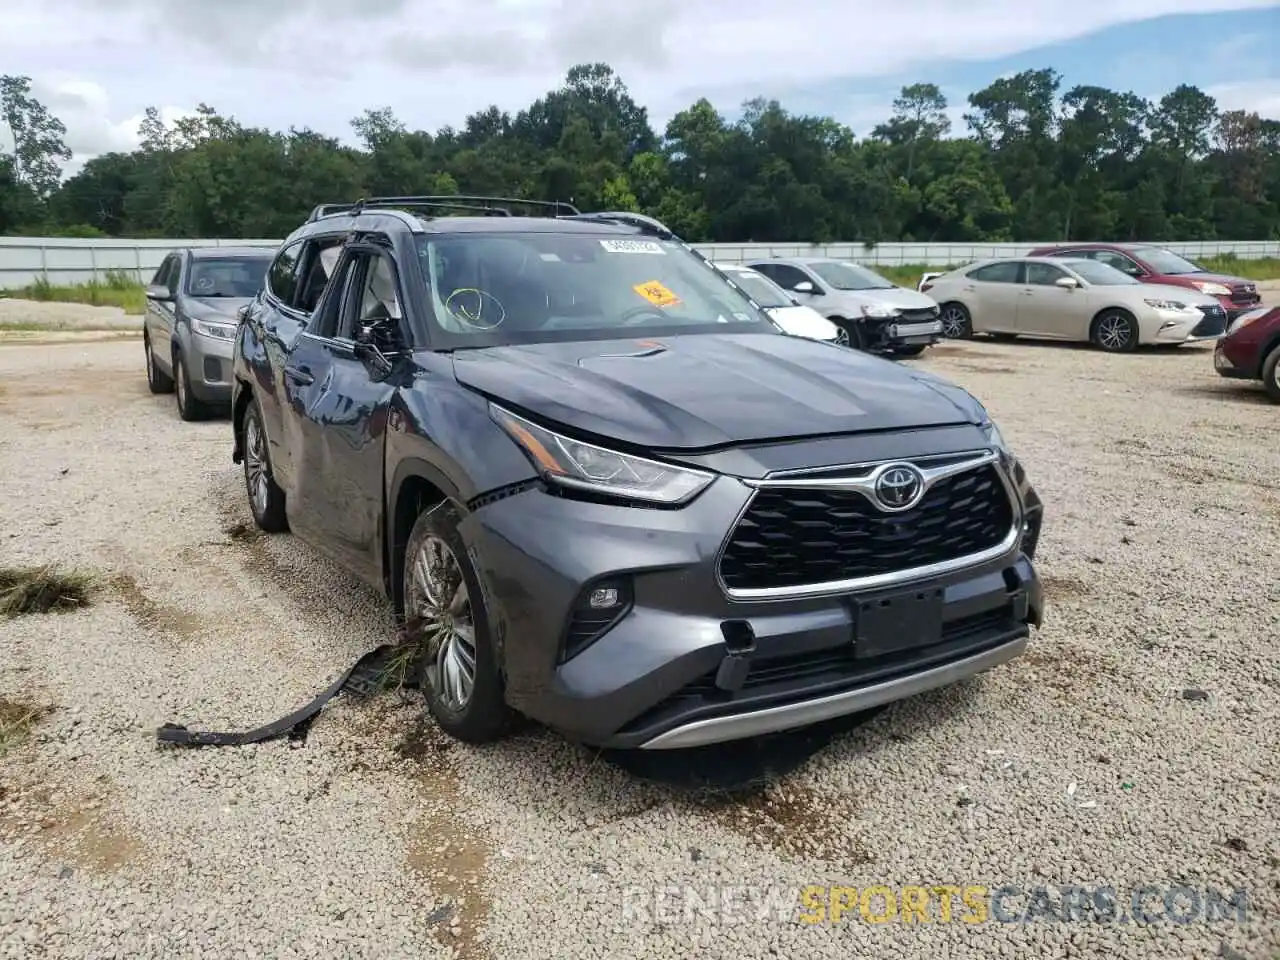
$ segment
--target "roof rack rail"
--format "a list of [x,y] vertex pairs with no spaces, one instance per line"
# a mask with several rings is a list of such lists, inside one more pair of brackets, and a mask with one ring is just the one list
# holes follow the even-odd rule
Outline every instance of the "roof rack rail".
[[563,219],[625,223],[639,228],[644,233],[666,239],[678,239],[674,233],[663,223],[655,218],[637,213],[622,211],[602,212],[579,213],[559,217]]
[[392,196],[365,198],[352,202],[322,204],[313,209],[308,222],[339,212],[357,215],[367,209],[439,210],[444,209],[478,212],[493,216],[514,216],[509,205],[518,205],[546,212],[547,216],[560,216],[562,211],[568,211],[570,215],[578,215],[579,211],[570,203],[563,201],[543,201],[512,198],[466,195],[422,195],[418,196]]

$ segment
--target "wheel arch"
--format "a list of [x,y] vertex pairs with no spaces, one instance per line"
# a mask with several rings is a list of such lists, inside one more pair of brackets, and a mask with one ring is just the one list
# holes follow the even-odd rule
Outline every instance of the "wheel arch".
[[419,516],[425,509],[447,501],[453,504],[461,516],[467,514],[467,508],[456,486],[437,468],[425,460],[410,458],[400,462],[389,485],[386,507],[386,535],[384,539],[383,576],[384,591],[392,601],[397,614],[403,613],[403,573],[405,561],[405,551],[411,531]]
[[1120,304],[1108,304],[1096,310],[1090,320],[1088,334],[1090,342],[1096,342],[1097,327],[1102,318],[1109,313],[1121,313],[1128,317],[1134,324],[1139,340],[1141,339],[1141,328],[1137,316],[1131,308]]

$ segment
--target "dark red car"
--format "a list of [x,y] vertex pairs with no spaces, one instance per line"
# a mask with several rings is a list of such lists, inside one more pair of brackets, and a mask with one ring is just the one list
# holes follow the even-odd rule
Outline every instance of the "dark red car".
[[1075,243],[1038,247],[1028,256],[1085,257],[1110,265],[1144,282],[1189,288],[1217,298],[1227,313],[1229,322],[1261,305],[1261,298],[1254,283],[1242,278],[1212,273],[1192,261],[1161,247],[1139,244]]
[[1240,318],[1228,335],[1217,341],[1214,360],[1215,368],[1220,375],[1230,378],[1260,380],[1273,401],[1280,403],[1280,307],[1261,307]]

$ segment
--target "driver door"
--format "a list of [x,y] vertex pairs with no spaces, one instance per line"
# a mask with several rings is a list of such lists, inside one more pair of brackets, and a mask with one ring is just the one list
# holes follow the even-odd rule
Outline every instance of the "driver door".
[[315,320],[300,338],[284,372],[290,395],[285,416],[295,419],[297,442],[295,453],[296,475],[289,518],[295,531],[376,587],[381,585],[382,525],[385,443],[389,409],[396,390],[394,369],[380,369],[373,357],[371,344],[394,364],[409,342],[401,307],[404,301],[394,264],[386,252],[370,245],[348,246],[317,309]]

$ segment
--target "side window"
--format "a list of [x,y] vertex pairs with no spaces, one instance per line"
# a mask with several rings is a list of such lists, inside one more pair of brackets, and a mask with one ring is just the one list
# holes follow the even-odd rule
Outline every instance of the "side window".
[[301,259],[302,278],[299,284],[295,306],[303,312],[312,313],[316,308],[340,260],[346,237],[326,237],[308,243],[309,250]]
[[758,264],[747,264],[748,269],[753,269],[777,283],[775,269],[775,265],[764,263]]
[[1050,286],[1055,284],[1057,280],[1068,275],[1062,269],[1050,264],[1034,262],[1028,262],[1026,266],[1026,285],[1037,285]]
[[165,257],[153,276],[150,282],[151,285],[158,286],[168,286],[168,272],[175,258],[173,253]]
[[364,275],[359,303],[359,309],[354,326],[340,334],[354,340],[357,332],[365,326],[383,321],[392,321],[386,326],[393,326],[398,323],[402,315],[395,271],[391,260],[385,256],[372,256]]
[[811,279],[805,272],[794,266],[782,264],[773,265],[775,272],[773,279],[786,290],[793,290],[797,284],[808,281],[814,285],[816,291],[821,292],[821,286]]
[[267,289],[284,304],[292,305],[297,286],[297,268],[304,242],[298,241],[279,251],[269,268],[267,274]]
[[321,338],[350,337],[345,331],[353,325],[348,318],[355,309],[349,306],[354,288],[358,288],[364,261],[359,255],[341,258],[341,248],[337,247],[340,261],[330,268],[333,275],[326,285],[332,287],[332,293],[319,304],[308,327],[309,332]]
[[1135,262],[1123,255],[1112,251],[1102,250],[1098,251],[1091,251],[1091,258],[1121,271],[1131,276],[1142,276],[1142,271]]
[[970,272],[966,275],[968,279],[986,283],[1017,283],[1021,270],[1021,264],[1016,261],[1005,261],[984,266]]

